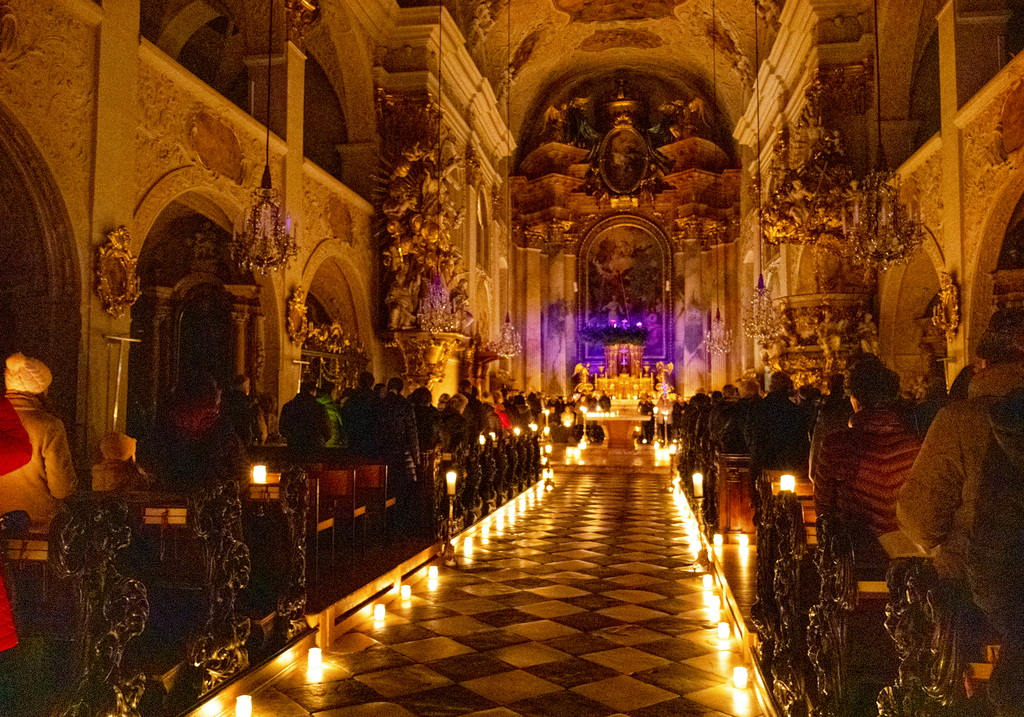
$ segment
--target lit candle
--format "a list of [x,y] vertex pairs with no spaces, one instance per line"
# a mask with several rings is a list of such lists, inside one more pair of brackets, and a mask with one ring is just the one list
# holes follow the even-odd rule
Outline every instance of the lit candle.
[[235,717],[251,717],[252,713],[252,699],[251,695],[241,695],[236,698],[235,713]]
[[404,602],[410,600],[411,596],[411,586],[407,584],[401,586],[400,591],[401,598]]
[[672,455],[676,455],[678,450],[677,444],[673,443],[669,446],[669,454]]
[[252,478],[254,483],[266,483],[267,477],[267,467],[264,465],[254,465],[252,469]]
[[446,474],[447,488],[447,492],[449,496],[453,496],[456,494],[457,478],[457,473],[454,471],[448,471]]
[[545,447],[545,453],[550,455],[553,451],[553,446],[550,444],[546,444]]
[[709,574],[704,574],[702,581],[704,590],[711,590],[714,585],[714,578]]
[[472,538],[467,538],[464,542],[463,547],[464,553],[467,557],[473,554],[474,547]]
[[436,580],[438,576],[438,568],[435,564],[428,567],[428,580]]
[[519,427],[515,427],[513,430],[514,435],[518,437],[519,436],[521,435],[521,430]]
[[749,537],[746,533],[742,533],[738,535],[738,543],[741,548],[749,547]]
[[376,603],[373,608],[373,615],[375,621],[383,621],[385,618],[385,606],[381,603]]
[[693,482],[694,494],[695,498],[703,498],[703,475],[699,472],[693,474],[692,478]]
[[543,430],[543,434],[545,437],[549,436],[551,431],[550,426],[546,425],[545,425]]
[[322,652],[321,648],[314,647],[309,649],[307,657],[307,667],[310,669],[319,669],[322,665]]
[[725,641],[729,639],[730,635],[730,626],[728,622],[718,622],[718,636],[719,640]]
[[481,446],[485,445],[486,443],[486,439],[484,435],[480,434],[479,438],[479,442]]
[[709,609],[714,612],[720,611],[721,607],[721,598],[717,595],[711,595],[708,600],[709,605]]
[[795,492],[795,476],[788,474],[783,474],[780,479],[780,491],[784,491]]
[[734,668],[733,673],[733,684],[736,689],[746,689],[748,685],[748,677],[747,668],[740,666]]
[[529,427],[532,432],[536,432],[538,430],[538,426],[536,423],[533,423],[529,424]]
[[723,543],[723,536],[720,534],[713,534],[713,542],[715,547],[722,547]]

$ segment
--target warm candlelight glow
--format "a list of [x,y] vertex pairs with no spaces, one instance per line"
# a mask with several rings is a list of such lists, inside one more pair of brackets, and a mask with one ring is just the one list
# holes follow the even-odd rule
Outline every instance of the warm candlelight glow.
[[456,494],[457,478],[457,473],[454,471],[448,471],[446,474],[447,490],[448,496],[453,496]]
[[720,611],[721,607],[721,598],[717,595],[712,595],[708,597],[709,609],[715,612]]
[[723,543],[723,536],[717,533],[713,535],[713,543],[715,547],[722,547]]
[[780,491],[784,491],[795,492],[795,476],[788,474],[783,474],[780,479]]
[[536,432],[538,429],[538,425],[535,423],[531,423],[530,422],[529,427],[532,432]]
[[489,437],[490,435],[491,440],[496,440],[496,436],[497,437],[495,432],[489,432]]
[[378,603],[373,606],[373,615],[375,621],[381,621],[385,619],[385,608],[384,604]]
[[673,443],[669,446],[669,454],[672,455],[676,455],[678,450],[678,448],[677,444]]
[[235,717],[251,717],[252,713],[252,699],[251,695],[241,695],[236,698],[235,713]]
[[543,430],[543,434],[545,437],[549,436],[551,431],[550,426],[545,425]]
[[553,446],[550,444],[546,444],[544,450],[546,454],[551,454],[553,451]]
[[738,543],[740,547],[744,548],[749,547],[749,537],[746,533],[742,533],[738,535]]
[[711,590],[714,586],[714,578],[709,574],[705,574],[702,579],[703,585],[704,590]]
[[309,649],[307,657],[307,667],[310,669],[319,669],[322,665],[322,649],[314,647]]
[[718,622],[718,638],[723,641],[728,640],[731,632],[729,622]]
[[464,553],[467,557],[472,555],[474,548],[473,542],[472,538],[466,538],[463,545],[463,549]]
[[518,427],[514,427],[513,430],[514,435],[518,437],[519,436],[521,435],[521,429]]
[[736,689],[746,689],[748,685],[748,675],[746,667],[735,667],[733,671],[733,684]]
[[703,476],[700,472],[695,472],[692,477],[693,482],[694,494],[695,498],[703,498]]
[[485,445],[486,443],[486,439],[484,435],[480,434],[479,438],[479,442],[481,446]]
[[432,580],[436,580],[438,576],[438,568],[435,564],[428,567],[428,579]]
[[404,601],[410,600],[411,596],[411,586],[406,584],[401,586],[400,591],[401,599]]
[[252,469],[252,477],[253,483],[258,483],[262,484],[267,482],[267,467],[264,465],[254,465]]

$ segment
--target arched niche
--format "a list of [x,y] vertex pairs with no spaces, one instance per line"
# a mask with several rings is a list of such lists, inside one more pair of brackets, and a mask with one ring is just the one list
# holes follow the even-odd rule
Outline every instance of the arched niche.
[[323,67],[310,54],[305,60],[304,83],[303,148],[305,157],[342,182],[342,158],[339,152],[339,146],[347,144],[348,138],[346,118],[339,97]]
[[53,377],[49,395],[57,413],[65,422],[70,436],[75,436],[78,365],[81,325],[79,310],[82,300],[74,235],[63,199],[44,161],[27,133],[0,105],[0,252],[3,257],[0,272],[0,360],[17,351],[41,359],[51,370]]
[[670,360],[673,344],[672,331],[673,317],[672,294],[668,286],[672,275],[672,255],[668,238],[658,225],[645,218],[630,214],[614,215],[599,222],[586,233],[578,257],[578,286],[577,305],[578,337],[577,356],[580,361],[602,361],[605,357],[603,345],[584,342],[581,333],[587,327],[595,328],[612,324],[636,326],[641,323],[649,332],[643,360]]
[[271,281],[238,269],[227,212],[207,197],[188,192],[167,204],[156,218],[144,240],[138,264],[142,295],[132,310],[131,334],[142,341],[132,345],[129,362],[128,434],[135,435],[145,429],[159,405],[183,377],[199,372],[210,373],[225,389],[237,374],[250,376],[254,392],[275,394],[278,369],[277,317],[278,309]]
[[918,251],[892,286],[880,295],[882,315],[880,319],[881,328],[880,343],[886,352],[882,359],[900,375],[902,387],[908,390],[923,384],[934,376],[943,376],[946,353],[946,339],[944,333],[932,323],[932,312],[938,300],[939,278],[931,257],[927,252]]

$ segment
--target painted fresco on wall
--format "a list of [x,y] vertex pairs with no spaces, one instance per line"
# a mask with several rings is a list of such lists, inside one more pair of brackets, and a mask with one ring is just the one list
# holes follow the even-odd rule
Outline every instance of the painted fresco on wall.
[[[643,326],[649,331],[643,359],[660,360],[667,358],[669,345],[666,282],[668,275],[666,255],[661,242],[650,229],[638,222],[620,221],[600,229],[588,245],[583,259],[580,313],[583,327],[618,326]],[[581,346],[581,354],[588,360],[604,361],[604,350],[601,345],[585,343]]]

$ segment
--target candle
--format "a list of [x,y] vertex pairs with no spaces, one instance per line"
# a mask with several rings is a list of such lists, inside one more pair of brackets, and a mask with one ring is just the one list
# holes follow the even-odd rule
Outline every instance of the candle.
[[411,586],[407,584],[401,586],[400,591],[401,598],[404,602],[411,598]]
[[693,482],[694,494],[695,498],[703,498],[703,475],[700,473],[694,473],[692,477]]
[[383,621],[385,618],[385,606],[380,603],[376,603],[373,608],[373,615],[375,621]]
[[711,595],[708,599],[708,606],[711,611],[716,612],[720,611],[721,607],[721,598],[717,595]]
[[266,465],[254,465],[252,469],[252,478],[254,483],[266,483],[267,469]]
[[307,657],[307,667],[310,669],[319,669],[322,665],[322,649],[314,647],[309,649]]
[[251,695],[241,695],[236,698],[235,713],[235,717],[251,717],[252,713],[252,700]]
[[551,454],[553,451],[553,446],[550,444],[546,444],[544,450],[545,454]]
[[456,492],[457,480],[457,473],[454,471],[448,471],[446,474],[447,490],[448,496],[454,496]]
[[704,574],[702,581],[704,590],[711,590],[714,585],[714,578],[709,574]]
[[514,435],[518,437],[519,436],[521,435],[521,430],[519,427],[515,427],[513,430]]
[[746,533],[741,533],[738,537],[738,543],[741,548],[749,547],[749,537]]
[[718,638],[723,641],[728,640],[730,636],[730,626],[728,622],[718,622]]
[[780,479],[780,491],[784,491],[795,492],[795,476],[788,474],[783,474]]
[[438,568],[435,564],[428,567],[428,580],[436,580],[438,576]]
[[722,547],[723,543],[723,536],[720,534],[713,534],[713,542],[715,547]]
[[734,668],[733,673],[733,684],[736,689],[746,689],[748,685],[748,677],[747,668],[739,666]]
[[485,445],[486,443],[486,439],[484,435],[480,434],[479,438],[479,442],[481,446]]

